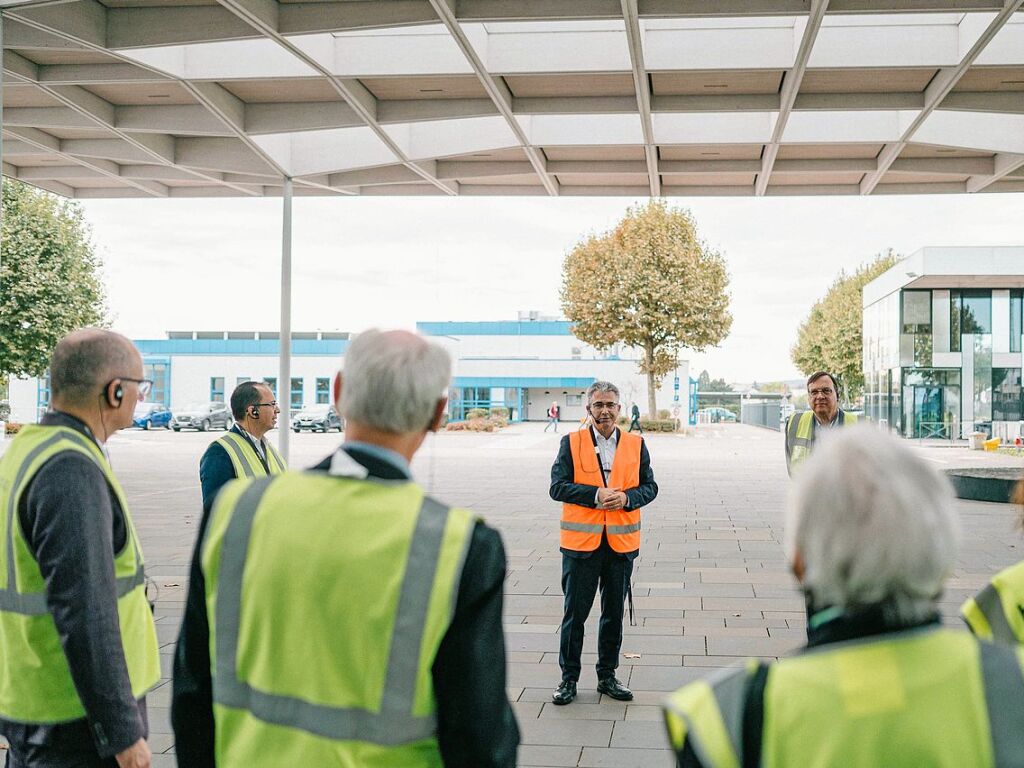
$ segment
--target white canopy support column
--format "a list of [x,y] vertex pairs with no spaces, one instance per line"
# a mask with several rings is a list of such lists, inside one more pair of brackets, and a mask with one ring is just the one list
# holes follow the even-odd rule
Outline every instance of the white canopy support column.
[[292,244],[292,204],[293,182],[290,177],[285,177],[283,189],[283,207],[281,281],[279,359],[279,376],[277,398],[281,412],[278,423],[279,435],[279,450],[285,461],[289,461],[290,425],[291,320]]

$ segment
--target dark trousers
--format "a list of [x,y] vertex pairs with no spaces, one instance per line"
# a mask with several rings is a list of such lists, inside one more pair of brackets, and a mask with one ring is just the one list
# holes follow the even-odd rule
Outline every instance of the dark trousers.
[[618,664],[622,638],[624,603],[633,565],[631,560],[611,549],[605,538],[601,546],[586,558],[572,557],[563,553],[562,584],[564,596],[564,614],[561,630],[559,660],[563,680],[578,681],[581,670],[581,660],[584,638],[584,627],[599,587],[601,594],[601,612],[598,631],[598,660],[596,668],[598,680],[613,677]]
[[16,751],[13,746],[9,748],[5,764],[7,768],[117,768],[117,761],[113,758],[101,759],[91,745],[85,744],[79,749],[70,749],[41,745],[26,745]]
[[643,431],[638,417],[634,417],[631,421],[628,432],[633,432],[635,427],[642,435]]

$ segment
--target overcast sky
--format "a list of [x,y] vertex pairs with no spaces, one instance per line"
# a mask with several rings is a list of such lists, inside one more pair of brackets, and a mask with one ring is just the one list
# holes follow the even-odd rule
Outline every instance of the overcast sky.
[[[294,204],[293,330],[359,330],[370,326],[411,327],[419,320],[513,320],[520,309],[560,315],[558,293],[563,255],[586,233],[610,230],[633,201],[621,198],[355,198],[296,198]],[[725,255],[731,275],[732,332],[719,348],[700,353],[684,351],[694,377],[704,368],[730,381],[771,380],[799,376],[788,355],[798,324],[842,268],[850,270],[889,246],[906,255],[926,245],[1024,245],[1024,194],[935,195],[931,196],[718,198],[673,199],[671,203],[692,210],[702,238]],[[279,326],[281,201],[272,199],[83,200],[104,267],[115,328],[134,338],[162,338],[167,330],[276,330]]]

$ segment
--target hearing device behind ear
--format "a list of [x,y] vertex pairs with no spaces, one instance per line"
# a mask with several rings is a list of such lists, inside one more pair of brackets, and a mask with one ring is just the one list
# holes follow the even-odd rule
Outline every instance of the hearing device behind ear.
[[258,419],[260,412],[258,406],[253,406],[250,410],[252,419]]
[[[122,403],[124,395],[124,392],[122,384],[118,383],[114,388],[110,396],[109,401],[110,406],[114,408],[119,408]],[[109,390],[109,385],[108,386],[108,392]]]

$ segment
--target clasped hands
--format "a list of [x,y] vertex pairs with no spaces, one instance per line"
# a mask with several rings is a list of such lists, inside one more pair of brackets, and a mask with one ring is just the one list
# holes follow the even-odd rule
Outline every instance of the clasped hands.
[[597,494],[598,508],[604,510],[620,510],[625,508],[628,503],[628,498],[625,492],[618,488],[598,488]]

